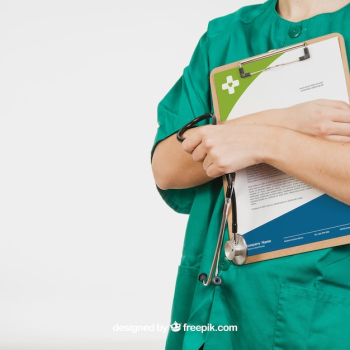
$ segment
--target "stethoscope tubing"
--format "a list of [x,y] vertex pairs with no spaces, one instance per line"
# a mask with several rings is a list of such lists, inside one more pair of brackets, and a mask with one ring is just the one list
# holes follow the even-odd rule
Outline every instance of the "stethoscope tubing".
[[194,127],[195,125],[204,120],[210,119],[211,117],[212,121],[212,125],[217,125],[217,119],[215,115],[216,114],[208,113],[194,119],[182,127],[177,133],[177,140],[182,143],[185,139],[182,136],[186,131]]
[[[201,273],[197,278],[202,282],[204,286],[208,286],[213,279],[214,271],[216,268],[215,277],[213,283],[217,285],[221,284],[221,279],[218,275],[218,263],[223,243],[223,239],[230,206],[232,206],[232,225],[233,237],[232,242],[234,245],[238,243],[238,238],[244,241],[244,245],[246,245],[244,239],[241,235],[237,235],[237,213],[236,200],[234,188],[235,173],[225,174],[227,182],[227,188],[225,196],[225,200],[219,234],[217,243],[211,267],[208,278],[205,273]],[[188,123],[179,130],[177,134],[177,139],[180,143],[184,141],[183,134],[188,130],[192,128],[201,121],[212,118],[212,125],[217,125],[217,119],[215,115],[216,114],[208,113],[194,119]]]

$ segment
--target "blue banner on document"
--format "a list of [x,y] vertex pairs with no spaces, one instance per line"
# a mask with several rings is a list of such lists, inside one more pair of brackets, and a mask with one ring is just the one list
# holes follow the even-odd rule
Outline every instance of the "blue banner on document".
[[350,235],[350,206],[336,200],[325,194],[251,231],[247,232],[244,236],[248,246],[248,255],[250,256],[293,247],[340,237]]

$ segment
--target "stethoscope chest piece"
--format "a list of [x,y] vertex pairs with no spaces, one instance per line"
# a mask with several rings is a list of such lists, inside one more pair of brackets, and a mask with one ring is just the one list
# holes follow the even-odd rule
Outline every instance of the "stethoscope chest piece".
[[243,236],[239,234],[236,234],[236,240],[232,239],[226,242],[225,245],[225,256],[235,264],[238,265],[243,265],[246,261],[248,257],[247,246],[246,242]]

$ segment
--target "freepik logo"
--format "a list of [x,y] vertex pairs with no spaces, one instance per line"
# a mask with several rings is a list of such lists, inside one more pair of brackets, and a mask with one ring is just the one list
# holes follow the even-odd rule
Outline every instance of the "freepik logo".
[[175,321],[174,323],[170,325],[170,328],[173,332],[177,332],[181,330],[181,324],[180,324]]

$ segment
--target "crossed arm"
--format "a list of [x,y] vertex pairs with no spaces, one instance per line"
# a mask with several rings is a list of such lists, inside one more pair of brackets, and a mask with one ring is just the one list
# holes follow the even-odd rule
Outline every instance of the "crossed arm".
[[345,102],[326,100],[317,100],[282,109],[265,111],[222,123],[215,126],[209,125],[189,130],[185,134],[185,140],[181,145],[176,139],[175,134],[162,141],[156,148],[153,158],[152,167],[155,180],[158,186],[163,189],[187,188],[205,183],[221,175],[239,170],[258,163],[267,163],[323,191],[333,197],[345,203],[350,205],[350,106]]

